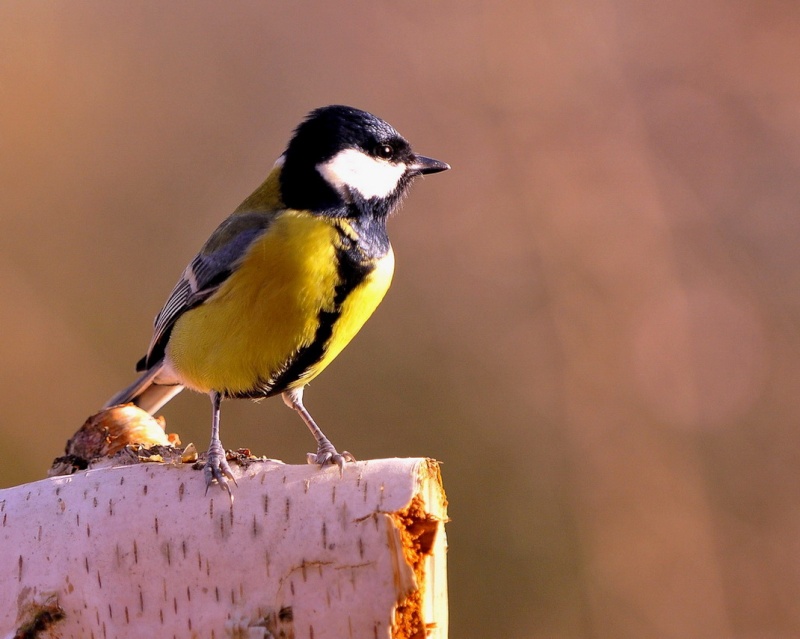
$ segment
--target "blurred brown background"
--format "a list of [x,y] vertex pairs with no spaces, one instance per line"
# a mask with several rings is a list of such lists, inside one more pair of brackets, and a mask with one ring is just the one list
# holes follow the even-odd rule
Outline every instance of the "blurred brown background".
[[[452,636],[528,638],[784,638],[800,636],[800,245],[800,3],[786,1],[688,0],[666,3],[549,0],[406,2],[98,2],[0,3],[0,382],[0,487],[39,479],[82,420],[133,377],[133,366],[148,344],[152,319],[184,266],[213,228],[259,183],[302,116],[313,107],[341,101],[389,119],[423,153],[451,162],[453,171],[418,183],[403,212],[390,222],[398,269],[389,297],[356,341],[307,392],[308,406],[335,442],[360,457],[429,455],[443,460],[452,518],[449,528]],[[275,399],[258,405],[243,401],[224,405],[221,429],[224,443],[301,464],[312,443],[300,420]],[[185,392],[165,409],[170,429],[205,448],[210,414],[208,399]]]

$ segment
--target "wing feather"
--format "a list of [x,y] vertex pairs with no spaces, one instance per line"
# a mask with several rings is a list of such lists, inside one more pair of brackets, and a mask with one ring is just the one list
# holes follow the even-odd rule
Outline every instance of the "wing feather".
[[177,321],[184,313],[201,304],[215,293],[238,265],[255,239],[265,233],[280,211],[252,211],[233,214],[217,228],[203,247],[186,268],[170,294],[166,302],[155,318],[153,335],[147,354],[137,366],[137,370],[146,370],[161,360],[164,356],[171,331]]

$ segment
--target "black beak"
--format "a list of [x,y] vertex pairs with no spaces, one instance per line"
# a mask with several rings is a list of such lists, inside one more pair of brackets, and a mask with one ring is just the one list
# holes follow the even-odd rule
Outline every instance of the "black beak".
[[431,174],[447,170],[451,168],[449,164],[434,159],[419,155],[415,155],[412,163],[408,165],[408,170],[423,174]]

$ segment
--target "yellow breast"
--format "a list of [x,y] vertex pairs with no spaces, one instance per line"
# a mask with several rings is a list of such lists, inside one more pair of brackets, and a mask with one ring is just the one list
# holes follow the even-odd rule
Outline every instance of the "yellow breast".
[[316,365],[312,367],[304,378],[291,386],[301,386],[318,374],[336,357],[358,332],[377,307],[382,300],[391,283],[394,267],[394,255],[390,246],[387,255],[376,262],[374,270],[351,292],[342,306],[340,316],[335,325],[333,333],[327,345],[324,356]]
[[390,284],[393,270],[393,257],[390,251],[336,309],[334,298],[341,277],[337,267],[336,249],[339,235],[331,220],[302,212],[288,211],[277,216],[267,232],[251,245],[240,265],[210,298],[178,319],[173,329],[167,349],[168,360],[185,385],[201,392],[215,390],[231,395],[247,395],[269,386],[297,356],[314,343],[322,317],[333,312],[337,318],[330,336],[316,359],[291,386],[303,385],[325,368],[353,337],[379,304]]

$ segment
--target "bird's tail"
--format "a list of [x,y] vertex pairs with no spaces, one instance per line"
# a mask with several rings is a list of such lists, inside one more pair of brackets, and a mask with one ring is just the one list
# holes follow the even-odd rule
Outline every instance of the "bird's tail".
[[164,385],[155,383],[155,380],[164,367],[161,361],[145,371],[145,372],[129,386],[120,391],[107,401],[103,408],[108,408],[115,405],[131,403],[152,414],[154,413],[176,395],[183,390],[184,386],[177,384]]

